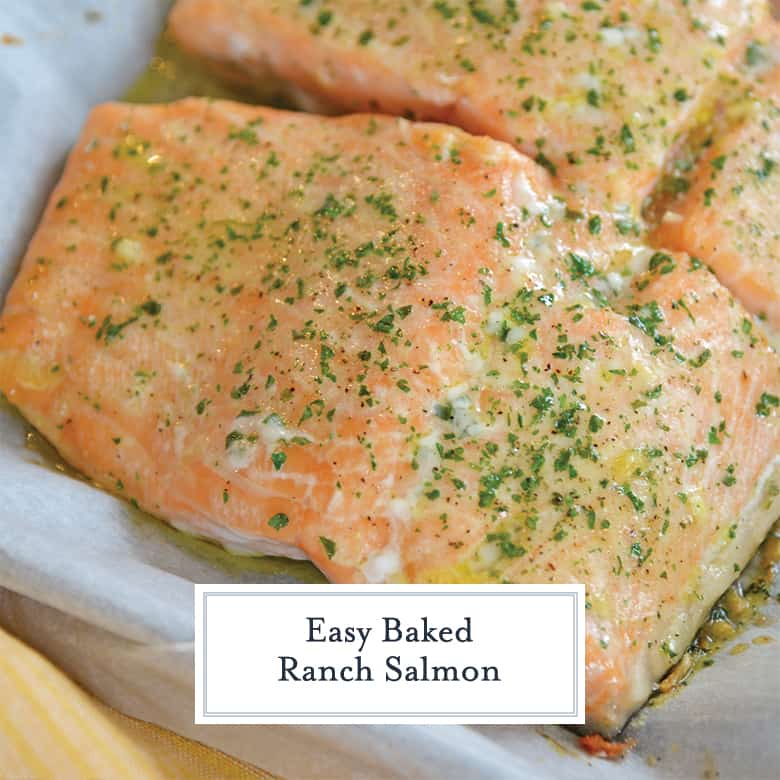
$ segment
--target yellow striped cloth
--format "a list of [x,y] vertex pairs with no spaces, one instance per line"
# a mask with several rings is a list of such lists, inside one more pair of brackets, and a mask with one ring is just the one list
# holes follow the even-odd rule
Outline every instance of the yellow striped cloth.
[[273,775],[153,725],[124,716],[101,704],[83,691],[43,657],[0,629],[0,780],[256,780],[273,780]]

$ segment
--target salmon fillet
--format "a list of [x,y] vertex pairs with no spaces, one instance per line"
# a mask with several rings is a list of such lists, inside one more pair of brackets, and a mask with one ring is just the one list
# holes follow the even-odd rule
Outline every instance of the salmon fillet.
[[721,280],[749,310],[766,321],[772,331],[780,331],[780,71],[775,69],[761,84],[752,84],[741,99],[721,107],[721,123],[730,128],[712,138],[689,180],[690,185],[684,193],[668,204],[653,238],[658,245],[686,251],[700,257],[710,265]]
[[306,556],[335,582],[585,582],[587,586],[587,717],[591,727],[614,734],[686,647],[708,609],[746,563],[779,511],[780,362],[742,309],[702,264],[682,254],[666,254],[629,242],[603,212],[572,210],[544,170],[508,145],[443,126],[375,116],[332,119],[194,99],[165,106],[104,105],[93,110],[34,236],[0,319],[0,389],[67,459],[101,485],[183,529],[218,540],[232,549]]
[[770,14],[765,0],[682,1],[674,0],[524,2],[488,0],[441,0],[404,4],[377,0],[178,0],[170,18],[170,30],[183,48],[203,58],[228,75],[247,81],[266,79],[269,71],[344,110],[368,110],[447,122],[512,143],[578,191],[599,197],[611,210],[625,210],[634,217],[657,177],[667,152],[692,123],[720,71],[741,60],[753,30],[766,28]]

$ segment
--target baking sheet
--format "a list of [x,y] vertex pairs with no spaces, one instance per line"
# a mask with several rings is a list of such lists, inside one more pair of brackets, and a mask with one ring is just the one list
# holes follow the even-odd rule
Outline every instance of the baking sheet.
[[[195,727],[193,723],[192,664],[192,583],[225,582],[324,581],[310,564],[237,557],[172,530],[67,472],[13,411],[0,404],[0,622],[45,653],[88,689],[126,713],[154,721],[290,778],[573,778],[775,778],[780,764],[780,638],[778,601],[765,610],[769,623],[750,630],[738,640],[750,644],[745,654],[718,653],[714,666],[697,673],[686,688],[659,707],[645,709],[627,730],[639,747],[618,765],[586,757],[576,749],[574,737],[562,728],[498,727]],[[22,3],[0,0],[0,254],[0,296],[9,286],[44,202],[90,105],[122,95],[149,58],[168,5],[160,0],[28,0]],[[751,645],[752,637],[771,636],[775,643]]]

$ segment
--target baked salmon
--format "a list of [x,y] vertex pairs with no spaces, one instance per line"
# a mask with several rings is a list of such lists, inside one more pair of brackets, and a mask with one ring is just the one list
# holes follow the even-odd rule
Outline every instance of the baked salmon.
[[634,0],[574,0],[519,2],[512,0],[433,0],[404,4],[375,0],[178,0],[170,18],[170,30],[182,47],[206,60],[228,75],[248,82],[268,80],[268,71],[344,111],[367,110],[446,122],[514,144],[577,191],[599,198],[613,211],[623,210],[634,216],[657,178],[667,153],[697,120],[697,113],[723,70],[742,61],[755,30],[762,31],[770,24],[767,0]]
[[720,279],[750,311],[764,320],[772,331],[780,333],[780,70],[774,70],[762,82],[747,84],[737,98],[718,108],[718,123],[724,130],[707,138],[707,144],[692,174],[688,176],[683,193],[667,201],[653,240],[660,245],[689,252],[705,260],[713,269]]
[[73,465],[108,489],[181,528],[238,549],[307,557],[335,582],[585,582],[587,587],[587,718],[592,728],[614,734],[685,649],[710,606],[747,562],[779,512],[780,361],[741,307],[700,261],[643,247],[617,229],[606,212],[572,209],[545,170],[506,144],[444,126],[378,116],[332,119],[191,98],[165,106],[104,105],[93,110],[29,247],[0,319],[0,389]]

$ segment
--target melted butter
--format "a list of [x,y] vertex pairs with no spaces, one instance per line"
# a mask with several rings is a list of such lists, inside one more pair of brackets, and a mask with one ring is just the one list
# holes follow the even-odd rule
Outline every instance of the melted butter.
[[729,588],[712,609],[708,619],[700,629],[690,647],[659,684],[658,693],[649,703],[655,705],[662,703],[668,695],[672,695],[686,685],[693,674],[701,668],[715,664],[714,654],[727,648],[730,655],[738,655],[748,651],[751,645],[761,646],[775,641],[771,636],[761,635],[752,639],[750,643],[744,641],[730,644],[748,629],[767,624],[768,620],[762,608],[770,601],[780,601],[780,582],[777,575],[780,570],[780,520],[778,520],[744,574]]
[[163,33],[158,40],[153,58],[135,83],[124,96],[125,101],[139,103],[156,103],[167,102],[193,96],[249,102],[261,102],[282,107],[290,107],[281,85],[270,80],[264,85],[248,87],[239,87],[227,84],[214,75],[212,70],[181,50],[167,34]]
[[649,464],[649,459],[645,454],[639,451],[633,449],[623,451],[622,453],[614,457],[610,464],[613,478],[618,482],[627,482],[637,478],[640,473],[648,468]]
[[65,462],[53,445],[52,445],[18,413],[14,407],[0,394],[0,413],[12,416],[20,420],[25,427],[25,447],[33,456],[28,460],[34,464],[65,475],[71,478],[93,484],[89,479]]
[[488,580],[485,573],[475,571],[470,561],[465,560],[454,566],[446,567],[430,570],[424,573],[420,581],[427,584],[450,584],[454,583],[465,584],[483,584]]
[[219,98],[240,100],[243,96],[240,92],[227,87],[217,79],[202,65],[179,49],[164,32],[157,42],[154,56],[142,74],[125,95],[125,100],[140,103],[151,103],[166,102],[189,96],[205,96]]

